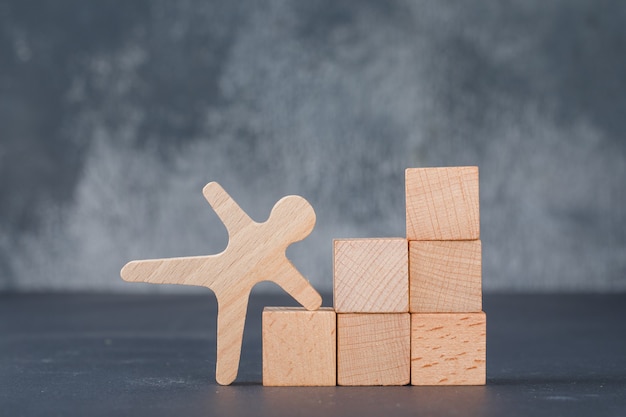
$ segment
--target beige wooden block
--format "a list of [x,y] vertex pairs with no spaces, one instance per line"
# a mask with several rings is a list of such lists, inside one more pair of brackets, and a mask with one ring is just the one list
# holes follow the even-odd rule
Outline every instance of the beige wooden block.
[[216,380],[219,384],[226,385],[232,383],[237,376],[249,293],[255,284],[262,281],[272,281],[280,286],[306,308],[312,310],[319,308],[322,300],[319,294],[285,256],[285,252],[288,246],[307,237],[313,229],[316,219],[314,209],[304,198],[297,196],[285,196],[275,204],[267,221],[260,223],[253,221],[218,183],[212,182],[204,187],[203,194],[227,228],[229,235],[228,245],[222,253],[214,255],[132,261],[125,265],[121,271],[122,278],[127,281],[160,284],[179,284],[209,287],[215,293],[218,303]]
[[410,312],[480,312],[482,308],[481,247],[481,240],[471,241],[409,241],[410,270],[409,274],[410,290]]
[[479,201],[479,180],[478,167],[450,167],[448,168],[410,168],[405,171],[406,199],[406,227],[408,240],[471,240],[480,238]]
[[486,316],[484,312],[477,313],[419,313],[411,314],[411,385],[484,385],[486,381]]
[[410,313],[385,313],[381,314],[363,313],[349,313],[345,314],[337,314],[337,385],[404,385],[410,383]]
[[263,367],[263,386],[336,386],[336,314],[332,308],[321,308],[316,311],[308,311],[302,308],[274,307],[266,307],[263,312],[262,321]]
[[408,312],[408,244],[405,238],[374,238],[372,239],[351,239],[334,241],[334,308],[339,313],[363,313]]

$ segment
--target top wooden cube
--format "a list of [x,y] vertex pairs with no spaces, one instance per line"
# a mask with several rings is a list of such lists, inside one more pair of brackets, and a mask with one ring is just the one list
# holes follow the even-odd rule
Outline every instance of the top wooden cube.
[[449,167],[447,168],[410,168],[405,171],[406,199],[406,227],[408,240],[474,240],[480,238],[479,199],[479,180],[478,167]]

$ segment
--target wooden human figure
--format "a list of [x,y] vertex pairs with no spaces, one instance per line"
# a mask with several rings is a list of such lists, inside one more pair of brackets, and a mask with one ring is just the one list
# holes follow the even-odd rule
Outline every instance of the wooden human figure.
[[254,285],[262,281],[274,281],[308,310],[318,310],[322,301],[319,294],[286,257],[285,251],[290,244],[305,239],[314,228],[316,217],[313,208],[304,198],[297,196],[286,196],[275,204],[267,221],[260,223],[253,221],[218,183],[212,182],[204,187],[203,194],[227,228],[229,235],[228,245],[223,252],[215,255],[132,261],[125,265],[121,271],[122,278],[127,281],[161,284],[182,284],[208,287],[215,293],[218,303],[217,350],[216,379],[219,384],[227,385],[235,381],[238,371],[249,294]]

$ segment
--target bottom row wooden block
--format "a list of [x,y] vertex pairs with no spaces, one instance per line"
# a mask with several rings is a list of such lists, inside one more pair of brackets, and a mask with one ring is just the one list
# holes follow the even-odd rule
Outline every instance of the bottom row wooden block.
[[486,381],[486,316],[484,312],[475,313],[420,313],[412,314],[411,325],[411,385],[484,385]]
[[338,385],[407,385],[410,381],[410,313],[350,313],[348,314],[338,314],[337,362],[337,379]]
[[267,307],[263,313],[263,384],[267,386],[385,385],[461,385],[484,385],[486,377],[486,318],[484,313],[356,313],[336,314],[331,308],[323,308],[317,311],[309,311],[299,308]]
[[316,311],[308,311],[302,308],[272,307],[266,307],[263,312],[262,320],[263,386],[336,386],[336,314],[332,308],[321,308]]

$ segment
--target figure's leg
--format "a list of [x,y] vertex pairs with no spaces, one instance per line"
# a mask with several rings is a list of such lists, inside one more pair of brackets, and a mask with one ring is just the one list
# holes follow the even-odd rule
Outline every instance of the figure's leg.
[[218,300],[217,345],[216,380],[220,385],[229,385],[236,379],[238,372],[247,308],[249,294],[249,290],[248,293],[238,298],[224,297],[220,298],[216,293]]
[[139,260],[129,262],[121,269],[121,276],[125,281],[136,282],[144,282],[158,284],[180,284],[206,286],[210,287],[213,281],[215,267],[220,255],[211,255],[209,256],[203,256]]

